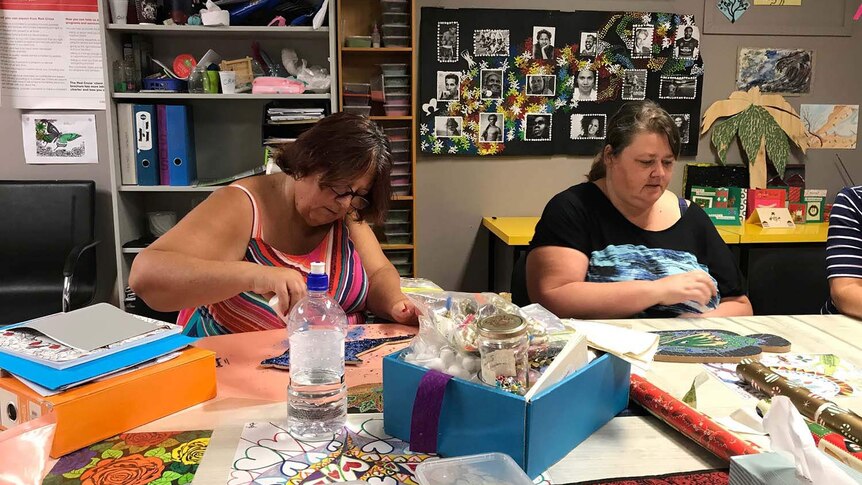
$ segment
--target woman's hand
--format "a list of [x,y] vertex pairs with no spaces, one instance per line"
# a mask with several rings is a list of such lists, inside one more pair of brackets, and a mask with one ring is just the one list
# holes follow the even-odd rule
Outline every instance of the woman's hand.
[[414,303],[407,296],[393,304],[389,312],[389,315],[392,321],[398,323],[412,325],[418,325],[418,313]]
[[704,306],[708,304],[712,297],[717,294],[717,289],[710,275],[703,271],[697,270],[689,272],[665,277],[655,281],[659,305],[673,305],[679,303],[690,301],[694,301]]
[[301,300],[307,293],[307,287],[305,279],[298,271],[288,268],[266,266],[258,265],[255,273],[252,291],[269,299],[276,295],[278,299],[273,308],[280,317],[286,317],[295,304]]

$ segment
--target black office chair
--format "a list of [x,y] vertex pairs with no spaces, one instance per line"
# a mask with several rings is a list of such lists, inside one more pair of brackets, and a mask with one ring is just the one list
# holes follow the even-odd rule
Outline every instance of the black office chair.
[[779,315],[818,314],[829,295],[825,266],[825,246],[800,245],[796,246],[782,245],[781,248],[767,246],[750,248],[748,258],[748,279],[749,297],[755,315]]
[[526,265],[528,252],[524,250],[514,265],[510,284],[513,303],[521,307],[531,304],[527,290],[526,275]]
[[91,181],[0,181],[0,226],[4,234],[0,241],[0,325],[7,325],[50,314],[82,307],[91,303],[95,295],[96,283],[96,257],[94,248],[99,242],[94,239],[95,199],[95,183]]

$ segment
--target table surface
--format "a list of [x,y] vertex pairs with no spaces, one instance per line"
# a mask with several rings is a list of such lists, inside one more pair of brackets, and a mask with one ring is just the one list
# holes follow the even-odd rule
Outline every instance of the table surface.
[[[794,228],[789,229],[781,228],[765,229],[755,224],[747,224],[735,226],[715,226],[721,237],[728,244],[787,243],[822,243],[826,241],[828,230],[828,223],[812,223],[798,225]],[[482,222],[484,226],[494,234],[504,243],[510,246],[528,245],[533,236],[539,217],[484,217]]]
[[[653,417],[616,417],[549,470],[553,484],[617,477],[656,474],[724,467],[722,462]],[[813,353],[833,353],[859,366],[862,362],[858,357],[862,351],[862,323],[844,316],[767,316],[707,319],[670,319],[620,320],[608,322],[644,331],[687,328],[719,328],[743,334],[773,333],[791,340],[792,352]],[[154,431],[215,429],[211,442],[194,480],[194,484],[225,484],[244,424],[250,421],[270,420],[278,422],[286,420],[286,404],[243,397],[224,396],[220,394],[217,398],[143,426],[133,431]],[[754,406],[754,398],[747,400],[715,379],[710,379],[698,388],[698,409],[713,417],[726,416],[743,406]],[[649,380],[676,397],[682,397],[704,368],[699,364],[655,363],[645,375]],[[862,397],[833,398],[839,404],[862,412]]]

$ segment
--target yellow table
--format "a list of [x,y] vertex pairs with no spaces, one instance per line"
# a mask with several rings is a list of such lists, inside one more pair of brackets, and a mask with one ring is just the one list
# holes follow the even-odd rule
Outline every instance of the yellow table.
[[518,260],[521,253],[533,238],[535,227],[540,217],[483,217],[483,226],[489,230],[488,263],[488,290],[493,292],[496,274],[496,264],[495,257],[496,243],[498,239],[508,246],[513,247],[513,262]]

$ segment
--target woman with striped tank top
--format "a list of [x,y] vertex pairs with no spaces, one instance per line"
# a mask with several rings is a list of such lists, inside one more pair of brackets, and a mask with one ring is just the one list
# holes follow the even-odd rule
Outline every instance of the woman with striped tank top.
[[[185,334],[196,336],[284,328],[283,318],[306,293],[305,281],[313,261],[325,262],[331,283],[329,294],[342,305],[351,323],[363,323],[365,310],[400,323],[416,323],[415,306],[400,290],[398,273],[385,256],[367,222],[381,223],[389,205],[391,159],[389,142],[378,126],[367,118],[339,112],[323,119],[282,149],[275,160],[284,173],[249,178],[216,191],[175,226],[136,257],[129,278],[130,287],[152,308],[163,311],[180,311],[178,323],[185,326]],[[267,304],[273,295],[279,296],[275,309]]]

